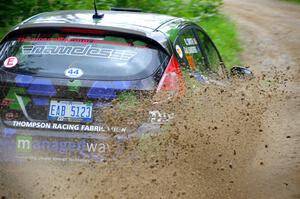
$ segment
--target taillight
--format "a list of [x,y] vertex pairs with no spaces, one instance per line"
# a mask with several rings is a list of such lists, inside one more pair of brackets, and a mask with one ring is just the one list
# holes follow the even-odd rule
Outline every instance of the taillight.
[[170,60],[168,65],[163,75],[161,80],[158,85],[157,92],[166,91],[168,91],[176,95],[177,96],[183,96],[185,92],[185,85],[183,75],[180,69],[180,66],[177,60],[174,55],[173,55]]

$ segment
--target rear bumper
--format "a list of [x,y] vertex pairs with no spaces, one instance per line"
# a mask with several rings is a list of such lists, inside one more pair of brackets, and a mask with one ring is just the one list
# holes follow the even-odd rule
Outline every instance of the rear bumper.
[[97,125],[69,124],[52,123],[38,122],[16,121],[2,122],[4,121],[0,120],[0,129],[2,137],[12,137],[16,135],[23,135],[44,137],[65,138],[94,139],[105,140],[114,137],[127,137],[127,138],[143,136],[145,134],[156,132],[160,131],[161,123],[145,123],[141,124],[138,128],[122,127],[113,126]]
[[159,133],[161,124],[143,124],[138,129],[122,133],[102,132],[73,132],[67,131],[43,129],[15,128],[8,127],[0,120],[1,139],[0,140],[0,161],[14,161],[21,162],[25,160],[60,161],[80,162],[89,161],[102,162],[108,159],[113,159],[124,153],[124,143],[133,138],[141,137],[147,134]]

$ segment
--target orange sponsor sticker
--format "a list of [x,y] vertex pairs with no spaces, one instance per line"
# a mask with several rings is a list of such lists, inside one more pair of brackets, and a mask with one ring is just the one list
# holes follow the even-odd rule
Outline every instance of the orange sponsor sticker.
[[192,70],[196,70],[196,65],[192,56],[193,55],[187,55],[186,57],[188,61],[189,65]]

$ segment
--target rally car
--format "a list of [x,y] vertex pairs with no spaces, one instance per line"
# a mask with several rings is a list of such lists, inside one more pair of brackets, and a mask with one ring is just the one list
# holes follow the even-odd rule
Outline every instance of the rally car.
[[[119,123],[111,125],[105,118],[105,111],[128,99],[132,101],[138,101],[145,96],[150,97],[163,92],[169,93],[173,96],[184,96],[187,78],[192,78],[201,83],[207,83],[228,78],[229,73],[227,72],[218,49],[204,30],[196,24],[187,20],[170,16],[137,12],[133,12],[127,10],[103,11],[96,18],[93,11],[61,11],[41,13],[26,20],[19,24],[2,39],[0,46],[0,76],[1,132],[3,138],[14,138],[18,150],[22,152],[30,150],[35,146],[40,149],[49,147],[38,144],[34,145],[32,139],[44,137],[63,138],[75,138],[86,139],[90,138],[105,139],[107,135],[114,135],[129,134],[135,132],[143,133],[154,127],[148,124],[160,125],[174,116],[168,113],[162,113],[157,110],[149,111],[144,123],[133,128],[128,123],[123,125]],[[244,74],[250,72],[243,68],[234,68],[233,73]],[[60,150],[61,144],[54,142],[55,150]]]

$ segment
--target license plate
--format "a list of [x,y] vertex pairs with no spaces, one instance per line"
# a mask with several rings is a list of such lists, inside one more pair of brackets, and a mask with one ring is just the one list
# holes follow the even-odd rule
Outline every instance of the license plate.
[[71,101],[65,101],[51,100],[50,105],[48,117],[49,120],[60,121],[81,122],[91,122],[92,120],[92,103],[75,102]]

